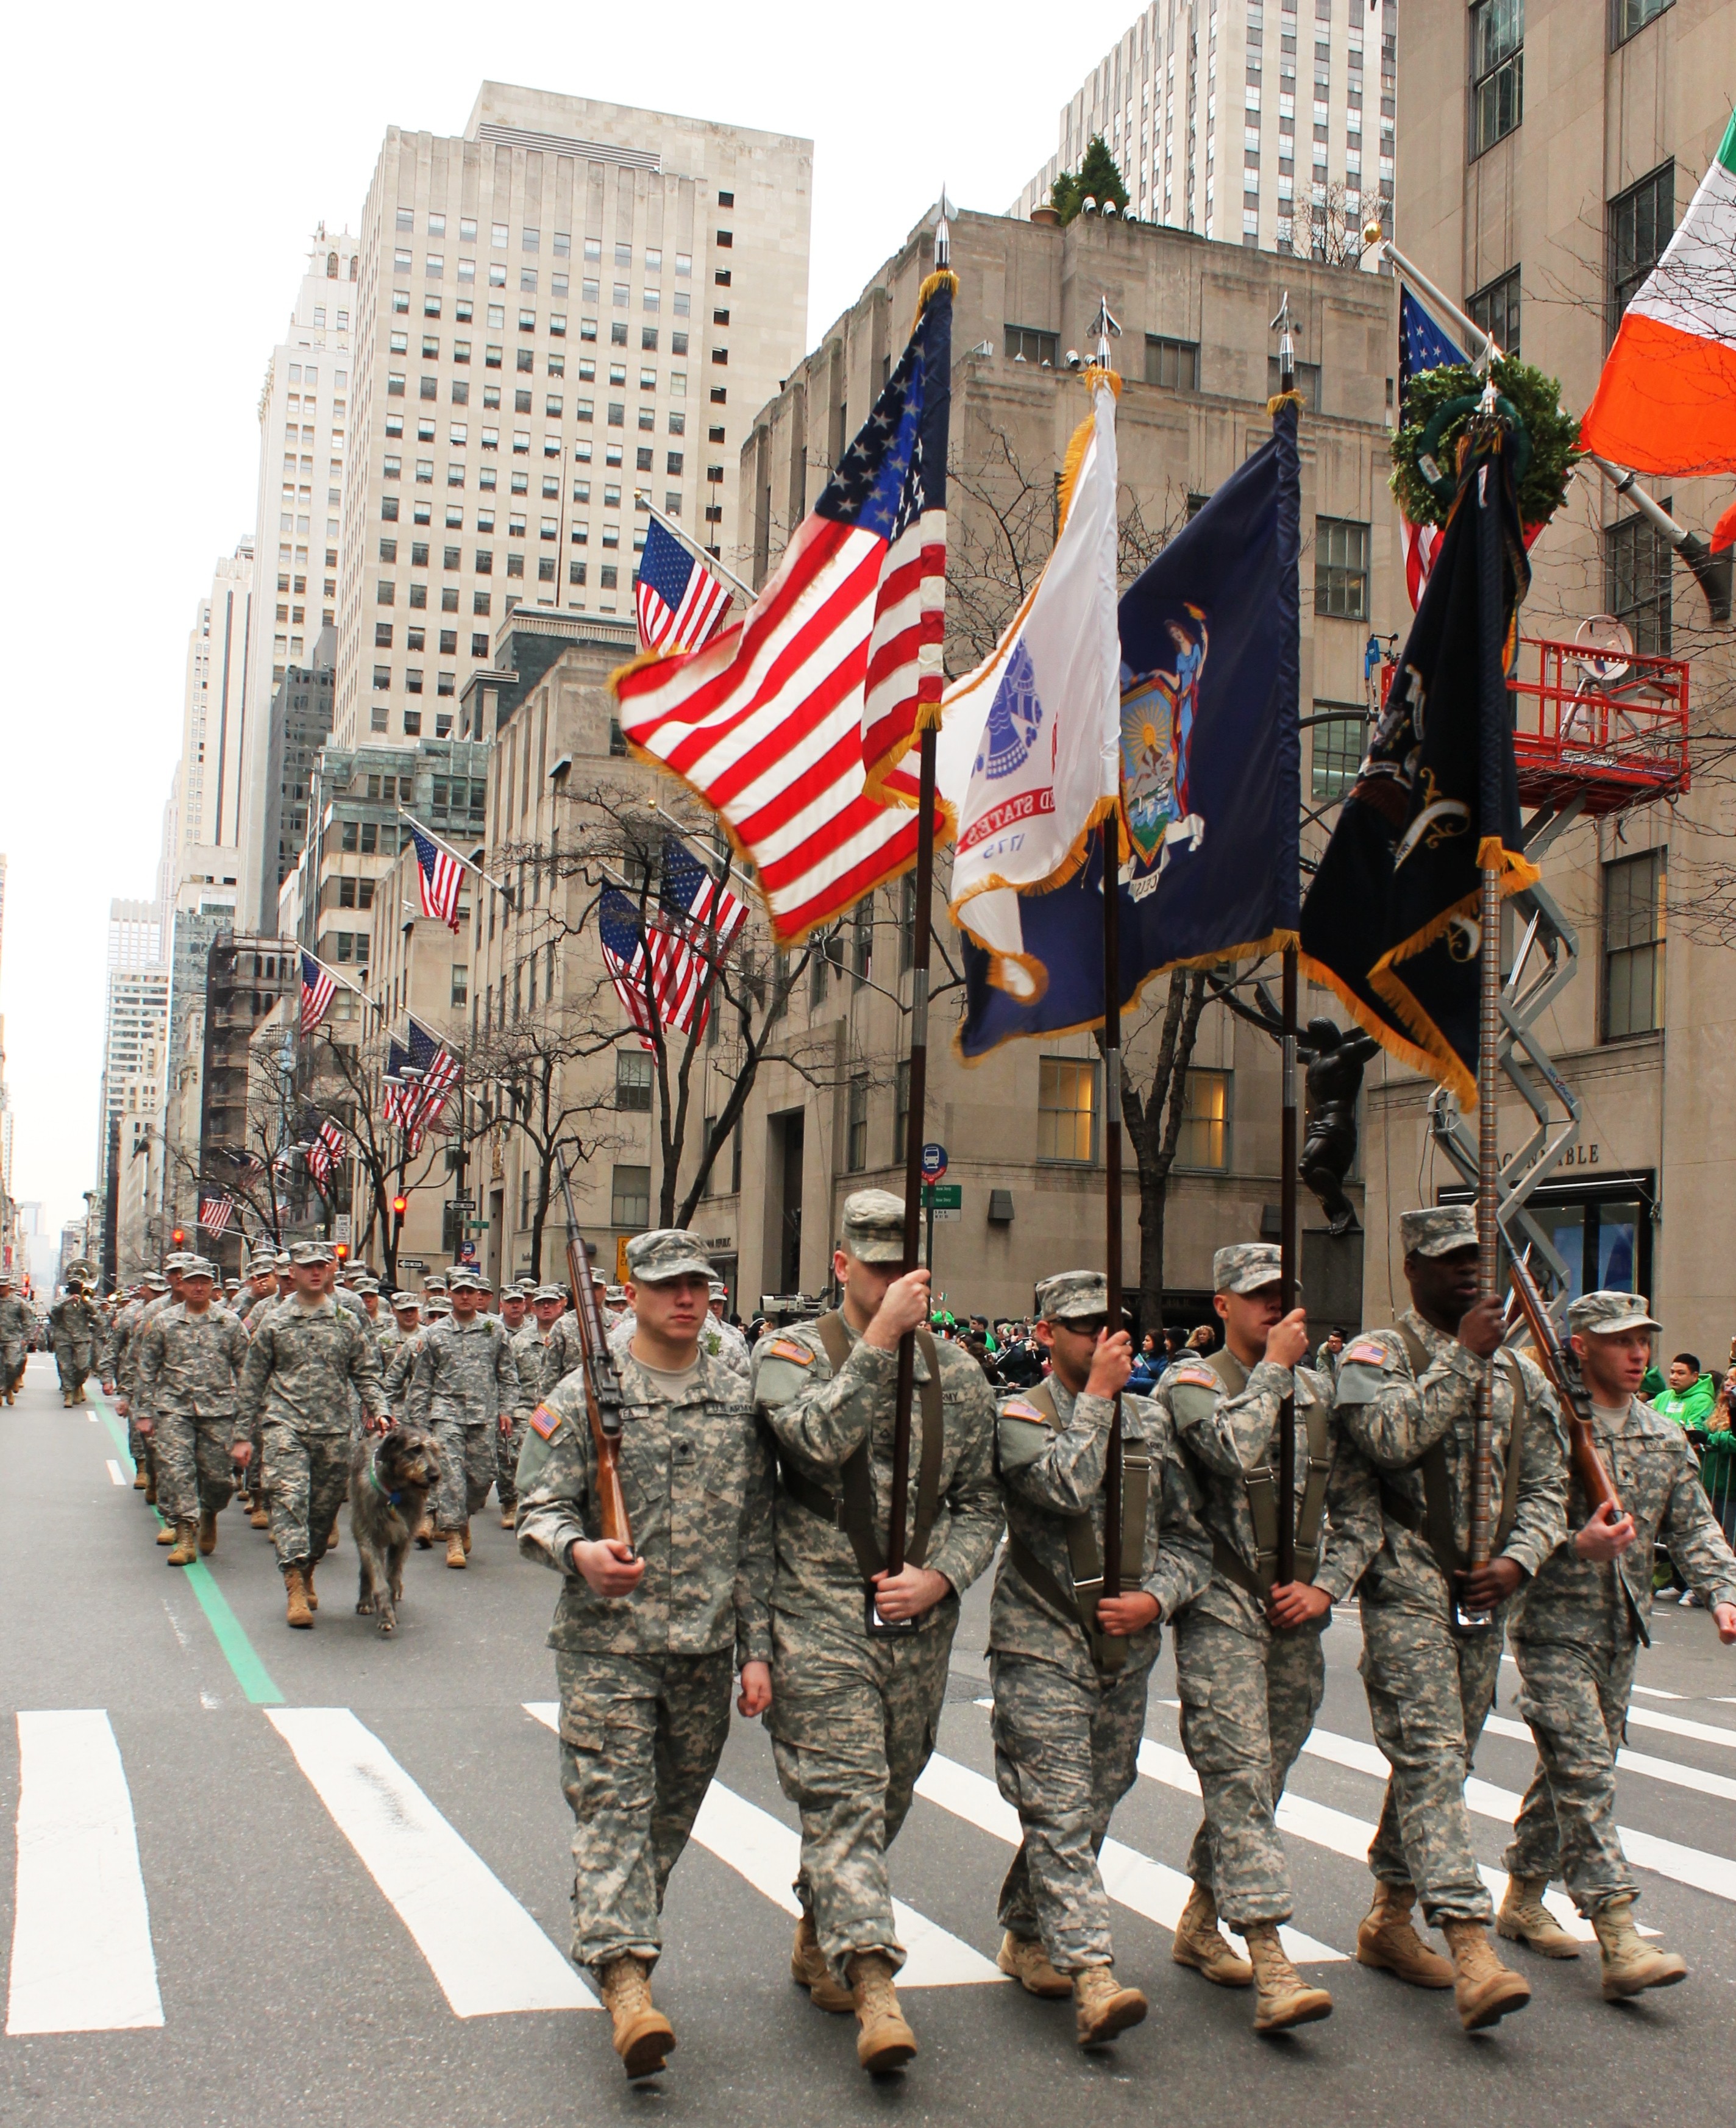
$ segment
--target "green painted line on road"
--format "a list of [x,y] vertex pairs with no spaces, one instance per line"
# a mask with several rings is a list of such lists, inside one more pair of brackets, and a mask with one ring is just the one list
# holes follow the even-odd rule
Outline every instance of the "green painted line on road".
[[[180,1570],[203,1610],[220,1648],[246,1698],[254,1705],[284,1704],[284,1696],[269,1674],[219,1586],[202,1560]],[[86,1396],[96,1404],[130,1482],[136,1468],[128,1448],[126,1428],[103,1398],[87,1385]]]

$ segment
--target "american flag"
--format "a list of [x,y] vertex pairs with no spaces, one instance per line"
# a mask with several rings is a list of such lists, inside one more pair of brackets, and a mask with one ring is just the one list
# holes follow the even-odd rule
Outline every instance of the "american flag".
[[837,917],[915,858],[914,778],[900,765],[918,726],[939,704],[945,553],[945,480],[950,387],[951,276],[925,283],[928,298],[912,339],[821,498],[795,533],[777,569],[744,618],[697,652],[648,662],[614,681],[624,734],[644,755],[676,772],[721,816],[755,865],[778,943],[786,946]]
[[261,1156],[244,1147],[230,1147],[225,1149],[224,1157],[244,1175],[254,1176],[264,1173],[267,1163]]
[[599,919],[605,957],[619,996],[647,1048],[654,1016],[646,993],[647,974],[655,997],[655,1022],[670,1032],[703,1033],[709,1013],[715,971],[747,919],[748,905],[724,886],[680,841],[664,838],[658,901],[643,928],[638,907],[628,895],[611,888],[604,895]]
[[348,1148],[343,1132],[336,1123],[311,1109],[305,1113],[303,1122],[303,1140],[308,1171],[322,1186],[330,1178],[334,1161],[344,1157]]
[[335,994],[335,978],[312,956],[304,950],[301,956],[301,1025],[303,1034],[310,1034],[317,1028],[329,1010]]
[[197,1223],[211,1234],[220,1235],[229,1228],[235,1209],[234,1201],[225,1195],[201,1199]]
[[729,606],[731,591],[699,558],[653,517],[638,565],[636,599],[641,649],[647,651],[684,652],[699,649],[711,638]]
[[422,914],[440,919],[457,934],[460,928],[458,904],[466,869],[461,861],[434,841],[421,829],[412,822],[410,829],[418,862]]
[[462,1076],[462,1065],[441,1040],[410,1018],[408,1024],[409,1040],[408,1064],[422,1076],[407,1084],[409,1114],[406,1120],[419,1141],[425,1131],[440,1123],[449,1095]]

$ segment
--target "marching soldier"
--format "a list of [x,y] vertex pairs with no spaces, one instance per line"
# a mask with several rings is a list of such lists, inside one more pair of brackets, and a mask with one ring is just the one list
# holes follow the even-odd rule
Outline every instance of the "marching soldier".
[[140,1423],[153,1437],[164,1518],[174,1529],[174,1544],[166,1557],[168,1565],[186,1566],[216,1549],[216,1518],[234,1492],[234,1448],[238,1382],[249,1342],[239,1318],[226,1308],[214,1305],[215,1269],[208,1261],[196,1260],[182,1272],[182,1301],[154,1320],[142,1337],[138,1375],[141,1403],[151,1415]]
[[1616,1768],[1640,1644],[1648,1645],[1655,1548],[1662,1541],[1679,1571],[1711,1611],[1721,1642],[1736,1643],[1736,1560],[1705,1496],[1685,1432],[1639,1398],[1658,1323],[1640,1296],[1601,1290],[1573,1301],[1567,1312],[1572,1345],[1590,1395],[1596,1446],[1622,1505],[1619,1516],[1605,1505],[1594,1517],[1576,1473],[1569,1495],[1567,1539],[1515,1598],[1510,1627],[1521,1684],[1520,1704],[1539,1754],[1504,1861],[1510,1881],[1497,1922],[1500,1935],[1554,1957],[1577,1957],[1577,1941],[1558,1927],[1541,1901],[1549,1879],[1561,1877],[1600,1941],[1602,1995],[1615,2002],[1686,1978],[1685,1960],[1640,1939],[1632,1917],[1639,1883],[1624,1852],[1614,1813]]
[[1105,1528],[1104,1478],[1115,1398],[1132,1371],[1131,1339],[1108,1324],[1107,1280],[1102,1273],[1083,1270],[1051,1275],[1037,1286],[1038,1339],[1052,1354],[1049,1380],[1002,1402],[998,1419],[998,1460],[1009,1535],[993,1589],[989,1632],[996,1774],[1001,1794],[1018,1811],[1023,1838],[1000,1892],[1000,1967],[1035,1995],[1074,1997],[1078,2044],[1100,2045],[1147,2016],[1146,1997],[1115,1978],[1108,1901],[1096,1861],[1116,1805],[1136,1783],[1150,1670],[1160,1648],[1160,1621],[1174,1617],[1209,1576],[1209,1559],[1165,1416],[1141,1397],[1122,1394],[1122,1595],[1102,1597]]
[[[1183,1746],[1200,1782],[1204,1812],[1188,1860],[1193,1888],[1175,1934],[1173,1957],[1221,1985],[1256,1985],[1255,2031],[1278,2031],[1330,2015],[1328,1991],[1304,1983],[1283,1950],[1278,1931],[1294,1910],[1288,1869],[1274,1816],[1289,1773],[1312,1727],[1326,1687],[1321,1638],[1334,1603],[1349,1596],[1381,1542],[1378,1505],[1365,1467],[1337,1457],[1330,1381],[1299,1364],[1307,1351],[1304,1310],[1280,1314],[1280,1250],[1271,1243],[1241,1243],[1217,1250],[1213,1261],[1214,1305],[1225,1326],[1225,1344],[1206,1360],[1191,1354],[1168,1370],[1156,1389],[1192,1471],[1212,1556],[1208,1585],[1175,1623],[1174,1639]],[[1293,1522],[1295,1579],[1276,1585],[1278,1425],[1283,1398],[1293,1396],[1297,1437]],[[1237,1959],[1217,1926],[1220,1917],[1246,1941],[1248,1959]]]
[[510,1334],[511,1350],[520,1393],[510,1428],[497,1436],[496,1488],[503,1528],[516,1527],[516,1470],[523,1444],[526,1416],[541,1397],[543,1368],[548,1334],[565,1309],[565,1293],[557,1285],[534,1286],[529,1296],[518,1295],[530,1313]]
[[65,1292],[49,1311],[49,1332],[59,1373],[64,1408],[85,1401],[83,1384],[95,1365],[102,1332],[102,1320],[99,1310],[87,1292],[87,1282],[92,1275],[88,1265],[79,1261],[68,1266]]
[[[1500,1959],[1486,1935],[1492,1905],[1478,1870],[1463,1793],[1473,1753],[1493,1700],[1508,1605],[1565,1536],[1567,1485],[1564,1437],[1553,1394],[1530,1358],[1506,1351],[1495,1365],[1492,1475],[1500,1511],[1489,1562],[1468,1569],[1475,1417],[1483,1363],[1501,1345],[1502,1304],[1477,1298],[1477,1236],[1470,1206],[1407,1210],[1399,1220],[1412,1304],[1393,1329],[1363,1333],[1345,1349],[1336,1382],[1345,1455],[1359,1455],[1375,1477],[1380,1503],[1383,1544],[1361,1584],[1364,1680],[1375,1737],[1392,1769],[1368,1863],[1377,1882],[1374,1902],[1358,1935],[1358,1959],[1422,1987],[1453,1988],[1463,2028],[1478,2031],[1525,2006],[1530,1988]],[[1426,1921],[1442,1927],[1453,1955],[1450,1966],[1421,1943],[1408,1917],[1419,1894]],[[1490,1621],[1483,1630],[1456,1630],[1455,1601]]]
[[519,1472],[519,1546],[565,1577],[549,1640],[557,1659],[562,1784],[575,1818],[572,1958],[595,1972],[614,2024],[614,2044],[631,2079],[660,2072],[676,2035],[650,1997],[649,1976],[660,1953],[663,1894],[728,1740],[731,1678],[740,1671],[739,1712],[761,1715],[771,1703],[771,1461],[742,1380],[703,1350],[707,1266],[697,1237],[679,1229],[637,1235],[626,1247],[638,1311],[634,1337],[614,1352],[624,1405],[619,1470],[633,1546],[598,1536],[595,1456],[581,1375],[567,1378],[532,1413]]
[[713,1356],[723,1356],[745,1375],[751,1373],[751,1351],[744,1332],[727,1320],[728,1291],[723,1281],[714,1275],[710,1280],[709,1320],[703,1334]]
[[[791,1973],[823,2008],[856,2010],[858,2060],[870,2072],[902,2067],[917,2051],[893,1983],[905,1955],[894,1926],[886,1856],[905,1817],[937,1729],[961,1593],[988,1565],[1003,1522],[994,1469],[994,1409],[985,1379],[968,1353],[928,1333],[928,1272],[901,1275],[904,1208],[889,1192],[868,1190],[848,1196],[832,1269],[844,1291],[842,1309],[764,1337],[754,1351],[753,1394],[775,1437],[783,1473],[776,1517],[777,1563],[773,1596],[774,1702],[769,1721],[780,1783],[802,1816],[800,1907]],[[885,1570],[899,1342],[906,1331],[917,1333],[907,1561],[894,1577]]]
[[[541,1390],[544,1397],[580,1365],[582,1350],[578,1324],[570,1306],[548,1331],[542,1365]],[[593,1284],[597,1288],[600,1313],[603,1313],[612,1340],[619,1326],[610,1320],[602,1304],[605,1285],[600,1276],[593,1273]],[[567,1296],[574,1303],[576,1295]]]
[[16,1290],[12,1272],[0,1267],[0,1389],[8,1407],[14,1404],[17,1389],[21,1380],[26,1360],[28,1340],[34,1327],[34,1318],[28,1305]]
[[407,1404],[409,1423],[433,1432],[440,1451],[440,1480],[434,1528],[446,1538],[448,1567],[464,1569],[472,1545],[470,1518],[482,1507],[496,1476],[496,1435],[510,1433],[520,1400],[518,1373],[509,1341],[500,1319],[478,1312],[488,1290],[481,1275],[461,1266],[448,1280],[452,1314],[428,1330],[415,1359]]
[[354,1391],[370,1429],[383,1424],[384,1411],[378,1357],[371,1336],[357,1317],[339,1308],[325,1289],[332,1251],[322,1242],[302,1241],[291,1249],[292,1294],[287,1302],[269,1311],[249,1342],[238,1403],[235,1460],[245,1468],[252,1456],[250,1435],[256,1419],[261,1426],[264,1448],[264,1481],[273,1541],[286,1588],[287,1625],[311,1628],[317,1603],[312,1578],[349,1484],[352,1434],[351,1394]]
[[[126,1399],[116,1403],[117,1413],[130,1419],[130,1437],[136,1437],[140,1445],[136,1460],[141,1460],[148,1478],[144,1496],[148,1508],[157,1506],[158,1491],[155,1442],[140,1422],[151,1417],[149,1407],[136,1395],[140,1341],[154,1320],[182,1299],[181,1275],[186,1264],[198,1260],[196,1252],[176,1252],[164,1258],[164,1290],[148,1302],[139,1317],[128,1350],[127,1371],[121,1384]],[[159,1545],[172,1545],[175,1537],[173,1525],[164,1519],[158,1531],[156,1541]]]
[[395,1421],[402,1423],[410,1379],[424,1327],[420,1307],[415,1294],[401,1290],[392,1298],[394,1341],[387,1350],[383,1337],[382,1342],[385,1395]]
[[129,1390],[139,1328],[149,1303],[169,1290],[165,1275],[154,1272],[145,1275],[135,1289],[135,1296],[116,1317],[107,1344],[102,1366],[104,1392],[116,1399],[116,1413],[128,1421],[128,1451],[135,1467],[134,1489],[148,1492],[150,1484],[145,1440],[130,1412]]

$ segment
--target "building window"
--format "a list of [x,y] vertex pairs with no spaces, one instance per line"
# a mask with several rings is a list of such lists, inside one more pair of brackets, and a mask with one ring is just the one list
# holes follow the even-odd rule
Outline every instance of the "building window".
[[1186,1073],[1183,1122],[1175,1157],[1177,1166],[1210,1171],[1227,1171],[1230,1163],[1230,1095],[1231,1075],[1224,1070],[1189,1069]]
[[610,1220],[613,1226],[642,1231],[648,1225],[650,1172],[649,1166],[617,1165],[612,1170]]
[[1368,523],[1323,517],[1316,518],[1315,610],[1317,615],[1365,620],[1368,618],[1369,529]]
[[1096,1159],[1098,1062],[1046,1057],[1040,1060],[1037,1158],[1043,1161],[1088,1163]]
[[1468,308],[1475,324],[1491,335],[1504,354],[1517,359],[1520,353],[1520,273],[1516,266],[1470,297]]
[[[1318,363],[1297,361],[1293,365],[1295,387],[1309,412],[1318,414],[1321,411],[1321,366]],[[1280,388],[1280,366],[1278,357],[1269,355],[1267,367],[1267,388],[1269,398],[1276,397]]]
[[1657,849],[1605,864],[1603,875],[1604,1039],[1612,1041],[1657,1029],[1662,1025],[1665,968],[1666,853]]
[[652,1106],[653,1058],[650,1053],[641,1051],[616,1051],[616,1109],[622,1110],[649,1111]]
[[1199,349],[1198,343],[1148,335],[1145,338],[1145,382],[1161,388],[1188,392],[1198,392],[1199,386]]
[[1315,801],[1335,802],[1346,796],[1354,781],[1364,749],[1365,717],[1359,705],[1316,701],[1314,707],[1315,718],[1328,717],[1328,721],[1316,721],[1311,725],[1311,796]]
[[910,1109],[910,1065],[908,1058],[897,1062],[894,1077],[894,1124],[893,1156],[894,1164],[902,1165],[907,1160]]
[[1614,41],[1618,46],[1634,36],[1662,13],[1672,3],[1672,0],[1614,0],[1613,11]]
[[1626,626],[1635,650],[1644,655],[1668,656],[1672,646],[1671,548],[1667,539],[1636,513],[1606,529],[1606,610]]
[[1655,170],[1609,203],[1610,330],[1612,335],[1625,310],[1657,264],[1673,232],[1674,222],[1673,163]]
[[1003,349],[1006,358],[1034,365],[1046,365],[1054,368],[1059,357],[1059,336],[1055,332],[1008,324],[1004,327]]
[[849,1173],[861,1173],[867,1166],[867,1128],[869,1082],[866,1076],[851,1077],[848,1087],[847,1164]]
[[869,894],[858,902],[852,914],[851,966],[853,988],[861,988],[867,981],[871,963],[873,928],[873,897]]
[[1520,126],[1522,116],[1524,0],[1477,0],[1472,10],[1472,155],[1479,154]]

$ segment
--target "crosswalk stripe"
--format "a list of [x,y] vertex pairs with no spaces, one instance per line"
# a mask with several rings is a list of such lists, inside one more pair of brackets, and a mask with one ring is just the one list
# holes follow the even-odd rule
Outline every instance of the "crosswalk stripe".
[[106,1467],[112,1484],[119,1487],[125,1486],[130,1481],[122,1474],[118,1462],[112,1459],[107,1459]]
[[[1112,1899],[1164,1929],[1174,1930],[1193,1888],[1190,1879],[1112,1838],[1105,1841],[1099,1860],[1104,1887]],[[918,1779],[915,1793],[1014,1848],[1022,1838],[1017,1812],[1002,1798],[994,1781],[937,1754]],[[1345,1955],[1302,1932],[1286,1927],[1281,1931],[1289,1957],[1298,1963],[1343,1962]]]
[[348,1708],[274,1707],[266,1712],[325,1806],[405,1924],[458,2017],[520,2012],[595,2009],[598,2002],[569,1962],[389,1753]]
[[1698,1741],[1736,1748],[1736,1731],[1722,1726],[1696,1722],[1687,1718],[1662,1713],[1654,1709],[1630,1707],[1628,1712],[1629,1724]]
[[1657,1688],[1635,1684],[1632,1689],[1636,1695],[1668,1701],[1677,1701],[1681,1698],[1681,1694]]
[[[711,1784],[695,1822],[692,1837],[794,1919],[801,1910],[792,1888],[800,1862],[799,1834],[775,1817],[715,1780]],[[908,1958],[898,1977],[900,1989],[997,1983],[1006,1978],[988,1958],[919,1912],[894,1898],[894,1919]],[[524,1711],[550,1730],[558,1732],[558,1703],[524,1703]]]
[[[1736,1801],[1736,1779],[1623,1747],[1617,1753],[1618,1767],[1673,1785],[1727,1801]],[[1517,1741],[1533,1742],[1532,1733],[1525,1723],[1492,1715],[1486,1725],[1491,1731]]]
[[116,1738],[106,1712],[19,1712],[20,1791],[17,1822],[17,1869],[7,2033],[22,2035],[162,2026],[164,2018],[130,1793]]

